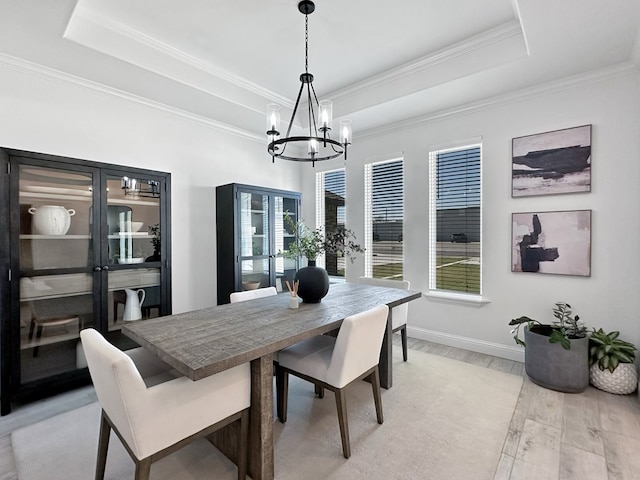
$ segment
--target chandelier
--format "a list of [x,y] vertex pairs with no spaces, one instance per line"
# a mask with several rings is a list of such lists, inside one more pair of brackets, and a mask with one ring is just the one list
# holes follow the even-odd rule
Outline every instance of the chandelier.
[[[298,10],[305,15],[305,72],[300,75],[301,84],[285,137],[280,138],[280,105],[270,103],[267,107],[267,133],[269,141],[267,151],[272,157],[272,163],[277,158],[287,160],[303,162],[311,162],[314,167],[316,162],[338,158],[342,155],[347,159],[347,146],[351,143],[352,137],[351,120],[340,120],[340,141],[331,138],[332,122],[332,102],[328,100],[318,101],[313,85],[314,76],[308,72],[308,17],[315,9],[314,1],[303,0],[298,3]],[[291,136],[291,129],[304,91],[306,96],[308,131],[308,136]]]

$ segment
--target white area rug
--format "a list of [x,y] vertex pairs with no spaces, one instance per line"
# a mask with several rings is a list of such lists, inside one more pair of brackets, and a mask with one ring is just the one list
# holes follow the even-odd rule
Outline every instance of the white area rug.
[[[522,384],[521,377],[411,350],[407,364],[401,361],[398,347],[394,353],[394,387],[383,394],[384,425],[377,425],[370,384],[363,382],[348,390],[348,408],[352,455],[349,460],[343,458],[333,393],[327,392],[324,399],[314,398],[311,384],[290,377],[289,419],[286,424],[274,423],[275,475],[278,480],[349,479],[493,479],[503,444]],[[91,480],[94,476],[100,411],[99,404],[92,404],[13,432],[12,441],[20,480]],[[201,440],[152,465],[151,480],[236,479],[236,467],[205,440]],[[107,465],[107,480],[133,479],[134,466],[118,439],[112,433]]]

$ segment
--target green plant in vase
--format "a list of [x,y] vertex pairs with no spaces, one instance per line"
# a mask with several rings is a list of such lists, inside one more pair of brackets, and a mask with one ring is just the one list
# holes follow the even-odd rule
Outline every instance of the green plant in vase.
[[308,266],[299,269],[295,276],[295,280],[299,281],[298,295],[306,303],[318,303],[329,291],[329,277],[326,270],[315,266],[317,257],[323,253],[338,253],[342,254],[353,262],[356,254],[364,252],[364,248],[356,243],[355,235],[351,230],[341,227],[336,231],[325,235],[322,228],[311,229],[302,221],[294,221],[289,214],[289,212],[285,212],[284,228],[288,234],[293,235],[293,240],[286,251],[280,253],[286,258],[294,259],[304,256],[308,262]]
[[634,363],[636,347],[631,343],[620,339],[618,330],[607,333],[600,329],[592,331],[589,342],[590,383],[597,388],[610,393],[619,394],[629,394],[636,390],[638,382],[637,371]]
[[[563,392],[577,393],[586,389],[589,383],[588,345],[589,338],[586,333],[586,328],[578,315],[573,315],[570,305],[564,302],[557,302],[553,308],[553,314],[556,320],[551,323],[543,323],[525,316],[513,319],[508,324],[515,327],[511,331],[517,344],[525,347],[525,370],[529,378],[535,383],[541,386]],[[524,335],[524,341],[519,336],[519,329],[525,324]]]
[[161,257],[161,234],[160,225],[161,224],[157,223],[148,227],[149,233],[151,237],[151,241],[154,251],[152,256],[146,258],[146,261],[159,261]]
[[296,223],[286,211],[285,218],[285,229],[287,233],[294,235],[294,239],[287,250],[281,253],[287,258],[293,259],[303,256],[310,262],[314,262],[320,254],[325,253],[341,254],[348,258],[353,262],[357,253],[362,253],[366,250],[357,243],[355,235],[351,230],[341,226],[334,232],[330,232],[325,235],[322,227],[312,229],[301,220]]

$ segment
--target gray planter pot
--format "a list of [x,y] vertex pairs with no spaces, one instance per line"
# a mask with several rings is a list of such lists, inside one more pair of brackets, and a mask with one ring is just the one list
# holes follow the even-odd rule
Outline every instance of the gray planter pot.
[[525,370],[531,381],[543,387],[562,392],[571,393],[578,393],[584,391],[589,384],[588,337],[571,339],[571,350],[566,350],[559,344],[549,343],[550,328],[546,326],[535,325],[532,330],[526,329],[524,335],[526,345],[525,350]]

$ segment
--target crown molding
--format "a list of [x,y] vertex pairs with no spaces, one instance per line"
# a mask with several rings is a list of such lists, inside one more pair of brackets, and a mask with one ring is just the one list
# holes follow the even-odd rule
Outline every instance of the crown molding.
[[354,140],[371,136],[376,136],[410,128],[442,119],[475,112],[497,107],[563,91],[581,86],[604,81],[623,76],[638,73],[638,64],[632,61],[628,61],[616,65],[554,81],[502,95],[487,98],[480,101],[466,104],[416,117],[392,124],[374,128],[354,135]]
[[136,95],[64,72],[19,58],[8,55],[0,52],[0,65],[11,70],[40,79],[68,87],[116,97],[126,101],[140,104],[175,115],[219,131],[255,141],[264,142],[263,136],[196,114]]
[[[70,37],[69,33],[72,22],[88,23],[94,29],[98,27],[127,40],[143,46],[217,78],[221,79],[246,91],[265,98],[270,101],[279,103],[288,108],[293,108],[294,103],[291,99],[278,94],[244,78],[217,67],[140,31],[135,29],[123,22],[117,21],[95,12],[78,4],[71,17],[64,35],[65,39]],[[181,79],[179,81],[195,88],[201,88]]]
[[361,90],[382,86],[411,76],[440,64],[517,37],[523,38],[523,32],[519,22],[515,20],[486,31],[445,48],[437,52],[417,59],[400,66],[371,77],[364,81],[356,83],[329,93],[325,96],[337,99],[341,97],[353,95]]

